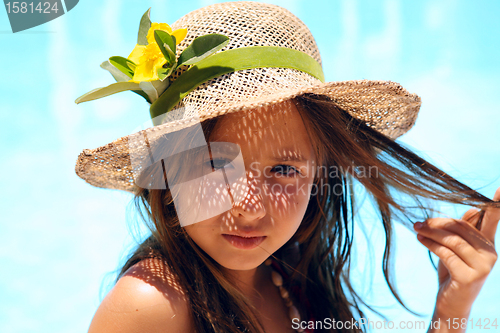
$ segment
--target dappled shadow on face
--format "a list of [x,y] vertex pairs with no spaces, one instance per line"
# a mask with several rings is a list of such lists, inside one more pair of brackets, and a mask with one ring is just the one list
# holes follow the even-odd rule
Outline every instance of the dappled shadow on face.
[[[211,220],[215,218],[223,231],[238,231],[245,233],[255,231],[262,231],[283,220],[301,220],[309,199],[310,188],[314,175],[314,157],[312,145],[298,110],[291,101],[277,105],[225,115],[218,123],[210,137],[209,147],[220,147],[209,150],[209,162],[201,165],[211,173],[174,191],[179,203],[176,207],[179,216],[189,212],[196,222]],[[215,226],[209,222],[207,226]]]

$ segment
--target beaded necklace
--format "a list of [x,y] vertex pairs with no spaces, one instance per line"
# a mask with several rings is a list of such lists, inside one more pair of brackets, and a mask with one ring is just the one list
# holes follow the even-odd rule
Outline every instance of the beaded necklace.
[[[298,309],[294,306],[289,293],[283,285],[283,278],[281,274],[275,270],[272,266],[272,259],[268,258],[265,262],[265,266],[271,266],[272,271],[271,275],[273,284],[279,288],[280,294],[289,310],[289,317],[292,322],[296,321],[300,323],[301,319]],[[300,328],[295,331],[300,332],[304,332],[304,329]]]

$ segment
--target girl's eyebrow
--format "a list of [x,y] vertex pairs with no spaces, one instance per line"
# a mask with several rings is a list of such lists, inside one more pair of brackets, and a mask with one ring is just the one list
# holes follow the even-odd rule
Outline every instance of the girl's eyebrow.
[[293,155],[281,156],[274,156],[270,157],[271,160],[277,162],[301,162],[303,163],[307,161],[308,159],[305,158],[302,154],[293,152]]

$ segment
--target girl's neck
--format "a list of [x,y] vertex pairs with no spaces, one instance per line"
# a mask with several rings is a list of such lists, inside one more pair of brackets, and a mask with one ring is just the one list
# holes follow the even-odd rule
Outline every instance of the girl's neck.
[[266,288],[269,283],[270,279],[270,271],[268,266],[262,264],[256,268],[251,270],[232,270],[224,268],[223,269],[224,274],[240,289],[242,293],[250,299],[254,299],[259,296],[262,290]]

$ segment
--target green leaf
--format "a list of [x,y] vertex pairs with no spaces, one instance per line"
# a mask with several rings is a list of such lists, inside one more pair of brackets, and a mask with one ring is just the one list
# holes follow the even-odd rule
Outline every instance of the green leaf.
[[132,82],[120,82],[114,83],[105,87],[95,89],[81,96],[75,100],[76,104],[97,99],[111,95],[120,92],[130,90],[137,90],[141,89],[138,83]]
[[179,57],[178,62],[178,67],[182,65],[190,65],[196,63],[205,58],[218,51],[228,44],[229,38],[226,36],[219,34],[208,34],[195,38],[191,44],[185,49]]
[[132,61],[127,58],[125,58],[127,61],[129,67],[132,71],[133,72],[132,74],[134,73],[137,66],[137,64],[136,64]]
[[157,74],[160,80],[163,81],[169,76],[168,73],[170,72],[170,68],[160,68],[157,70]]
[[151,8],[149,8],[143,15],[140,22],[139,30],[138,35],[137,44],[142,45],[147,45],[148,43],[147,38],[147,34],[151,26],[150,13]]
[[130,60],[129,59],[118,56],[114,56],[109,58],[109,62],[115,67],[125,74],[130,78],[132,78],[133,77],[136,64]]
[[143,97],[147,102],[151,104],[151,101],[150,101],[148,96],[144,91],[140,90],[133,90],[131,91]]
[[159,96],[163,93],[168,86],[169,85],[169,81],[167,80],[163,81],[157,80],[153,81],[144,81],[139,83],[140,88],[148,95],[150,102],[151,103],[152,103],[157,100]]
[[158,68],[157,73],[158,76],[161,81],[165,80],[168,77],[175,71],[176,67],[176,63],[174,63],[174,64],[166,68],[160,67],[162,68]]
[[154,36],[156,41],[162,53],[167,61],[171,64],[176,63],[176,42],[175,37],[164,31],[160,30],[154,30]]
[[101,63],[100,67],[110,72],[111,74],[117,82],[129,81],[130,77],[111,64],[109,61],[104,61],[106,62]]

